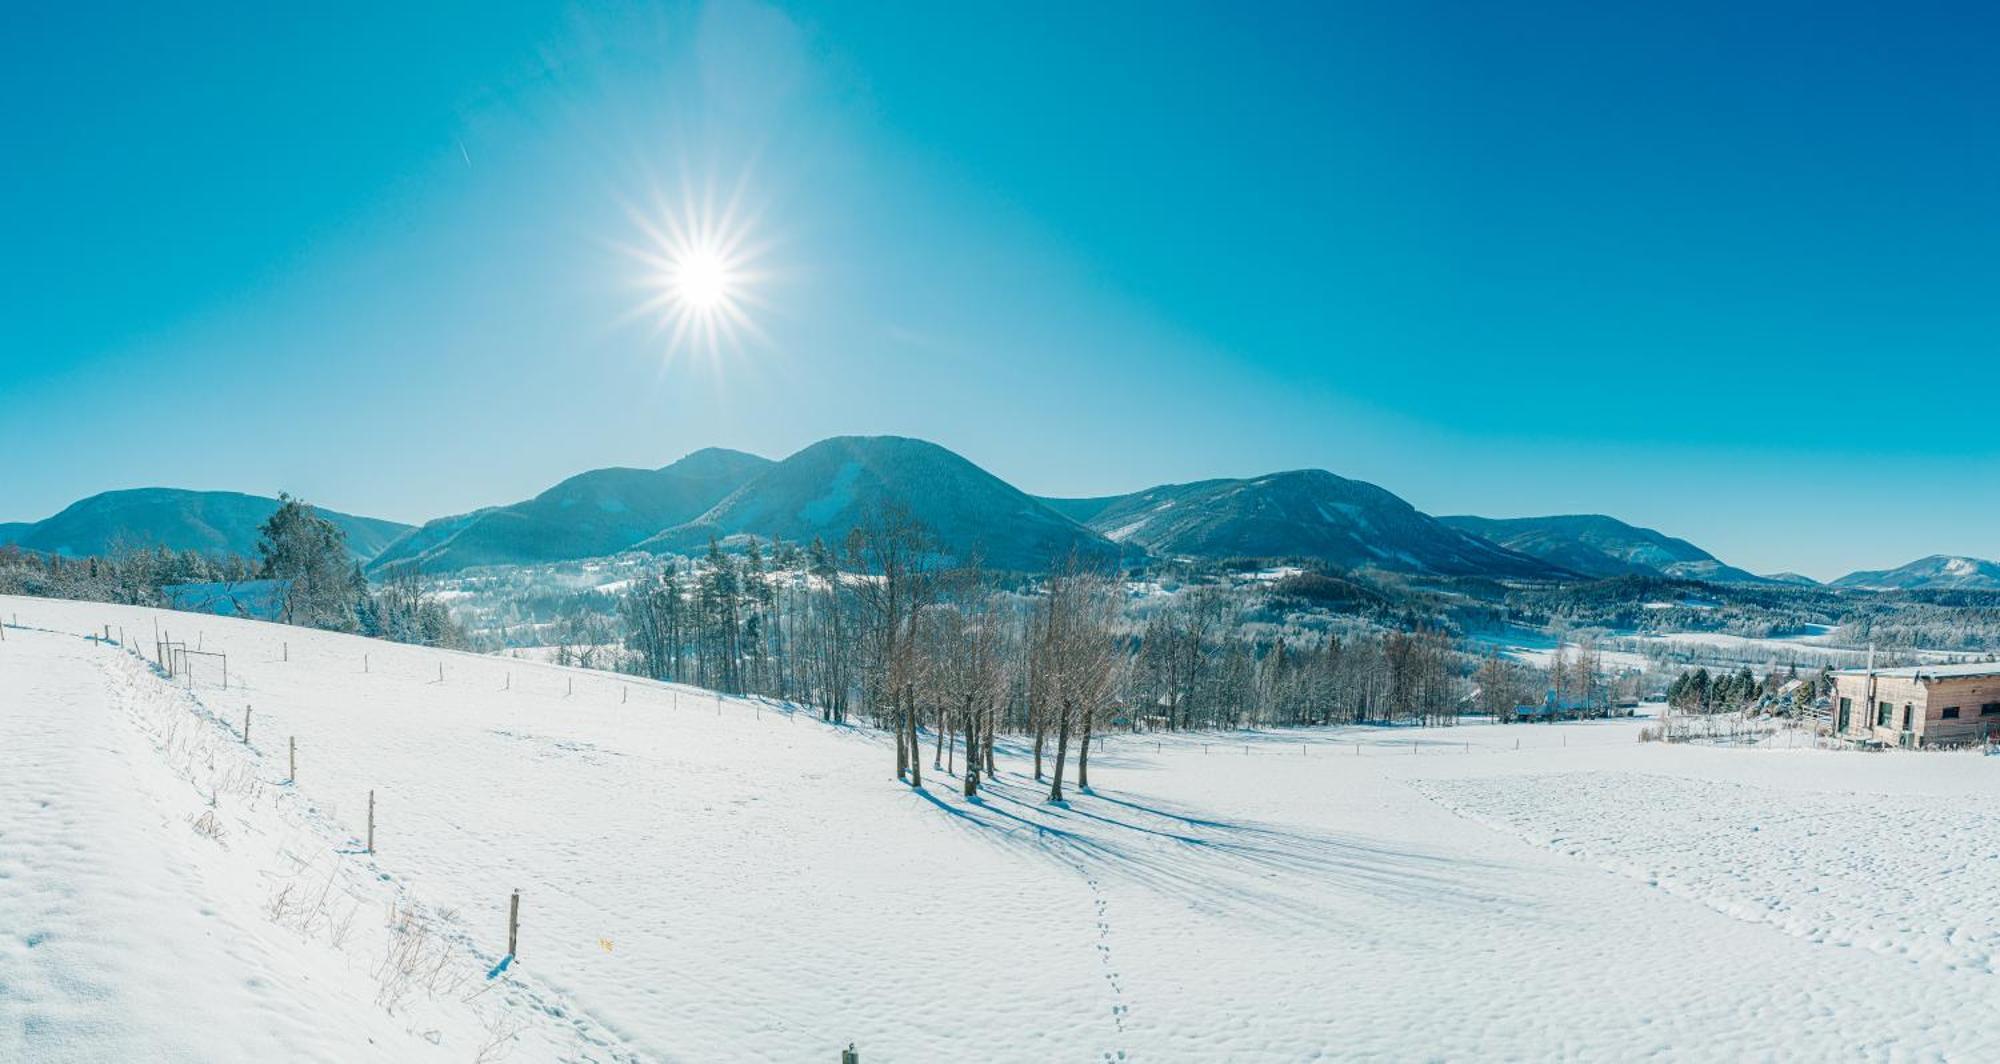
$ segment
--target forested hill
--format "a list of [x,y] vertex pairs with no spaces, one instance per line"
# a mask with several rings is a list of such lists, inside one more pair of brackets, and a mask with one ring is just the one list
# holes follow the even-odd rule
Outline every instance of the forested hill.
[[429,521],[389,546],[370,565],[377,572],[408,565],[433,574],[492,564],[521,564],[589,558],[625,551],[653,534],[696,517],[768,466],[770,460],[738,451],[708,447],[659,469],[606,468],[578,474],[525,501]]
[[[241,493],[158,488],[109,491],[80,500],[44,521],[0,526],[0,543],[17,545],[25,549],[71,557],[115,555],[131,549],[164,547],[178,551],[255,556],[259,528],[280,507],[278,499]],[[412,527],[402,523],[321,509],[319,513],[343,531],[350,555],[364,562]]]
[[1112,499],[1048,500],[1053,507],[1082,516],[1090,528],[1115,541],[1140,547],[1157,556],[1200,558],[1259,557],[1311,559],[1344,568],[1377,568],[1400,572],[1501,577],[1560,577],[1564,569],[1445,525],[1383,488],[1320,470],[1297,470],[1244,479],[1223,479],[1160,486]]
[[977,557],[993,568],[1038,571],[1073,553],[1088,561],[1113,562],[1125,553],[1118,545],[1059,513],[954,452],[927,441],[892,436],[854,437],[821,440],[763,471],[701,516],[641,543],[643,549],[684,552],[702,549],[709,540],[746,535],[805,543],[817,537],[838,550],[851,530],[894,513],[918,521],[941,551],[961,559]]
[[1651,575],[1734,583],[1758,583],[1766,579],[1728,565],[1688,541],[1602,515],[1567,515],[1502,519],[1459,515],[1439,518],[1443,523],[1571,571],[1594,577]]

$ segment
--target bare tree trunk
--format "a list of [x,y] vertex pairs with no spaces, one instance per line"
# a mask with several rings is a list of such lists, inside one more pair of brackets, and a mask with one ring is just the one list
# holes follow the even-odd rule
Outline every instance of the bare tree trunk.
[[904,717],[908,732],[910,779],[910,785],[915,788],[922,788],[920,760],[920,739],[917,724],[913,684],[905,683]]
[[1093,713],[1084,715],[1082,734],[1082,743],[1079,750],[1077,783],[1080,790],[1088,791],[1089,787],[1088,770]]
[[1035,724],[1034,737],[1034,778],[1036,782],[1040,782],[1044,779],[1043,764],[1043,755],[1046,731],[1046,722],[1038,720]]
[[980,778],[980,727],[977,714],[972,711],[970,697],[968,697],[964,720],[964,742],[967,764],[963,779],[963,792],[966,797],[971,797],[977,794]]
[[896,708],[890,719],[895,733],[897,766],[897,780],[904,780],[908,778],[911,761],[906,743],[906,737],[902,714],[901,699],[892,695]]
[[1060,802],[1064,801],[1063,786],[1063,774],[1070,728],[1070,715],[1066,706],[1058,722],[1058,730],[1051,790],[1047,801]]
[[946,723],[944,709],[940,707],[938,714],[934,752],[933,768],[937,770],[943,771],[943,751],[945,738],[948,730]]
[[990,779],[995,775],[994,742],[998,712],[997,707],[989,705],[983,713],[984,718],[983,757],[985,775]]

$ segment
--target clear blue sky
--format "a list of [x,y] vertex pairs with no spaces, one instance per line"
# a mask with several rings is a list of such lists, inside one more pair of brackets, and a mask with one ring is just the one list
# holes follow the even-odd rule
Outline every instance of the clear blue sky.
[[[1096,495],[1167,481],[1316,465],[1383,484],[1431,512],[1605,512],[1693,539],[1735,564],[1828,576],[1941,551],[2000,557],[2000,72],[1996,18],[1980,5],[1491,5],[869,4],[570,7],[486,3],[331,7],[303,18],[256,6],[12,6],[0,20],[0,283],[0,519],[37,519],[92,491],[149,484],[297,493],[336,508],[412,521],[525,496],[585,467],[659,464],[711,443],[778,456],[829,433],[890,432],[936,439],[1035,493]],[[677,350],[632,309],[645,299],[635,220],[695,189],[732,191],[756,218],[759,334],[711,359]]]

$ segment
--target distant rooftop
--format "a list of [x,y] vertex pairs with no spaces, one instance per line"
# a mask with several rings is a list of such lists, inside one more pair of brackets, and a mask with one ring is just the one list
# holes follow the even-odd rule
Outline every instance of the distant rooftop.
[[1852,669],[1838,670],[1837,675],[1863,676],[1871,674],[1879,676],[1914,679],[1932,679],[1992,676],[2000,677],[2000,662],[1978,662],[1954,664],[1910,666],[1870,670],[1866,669]]

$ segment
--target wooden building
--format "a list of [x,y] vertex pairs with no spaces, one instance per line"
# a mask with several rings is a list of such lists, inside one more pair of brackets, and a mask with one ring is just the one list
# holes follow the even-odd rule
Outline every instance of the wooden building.
[[1835,734],[1843,738],[1901,746],[1954,745],[1982,742],[2000,736],[2000,662],[1837,671],[1832,711]]

